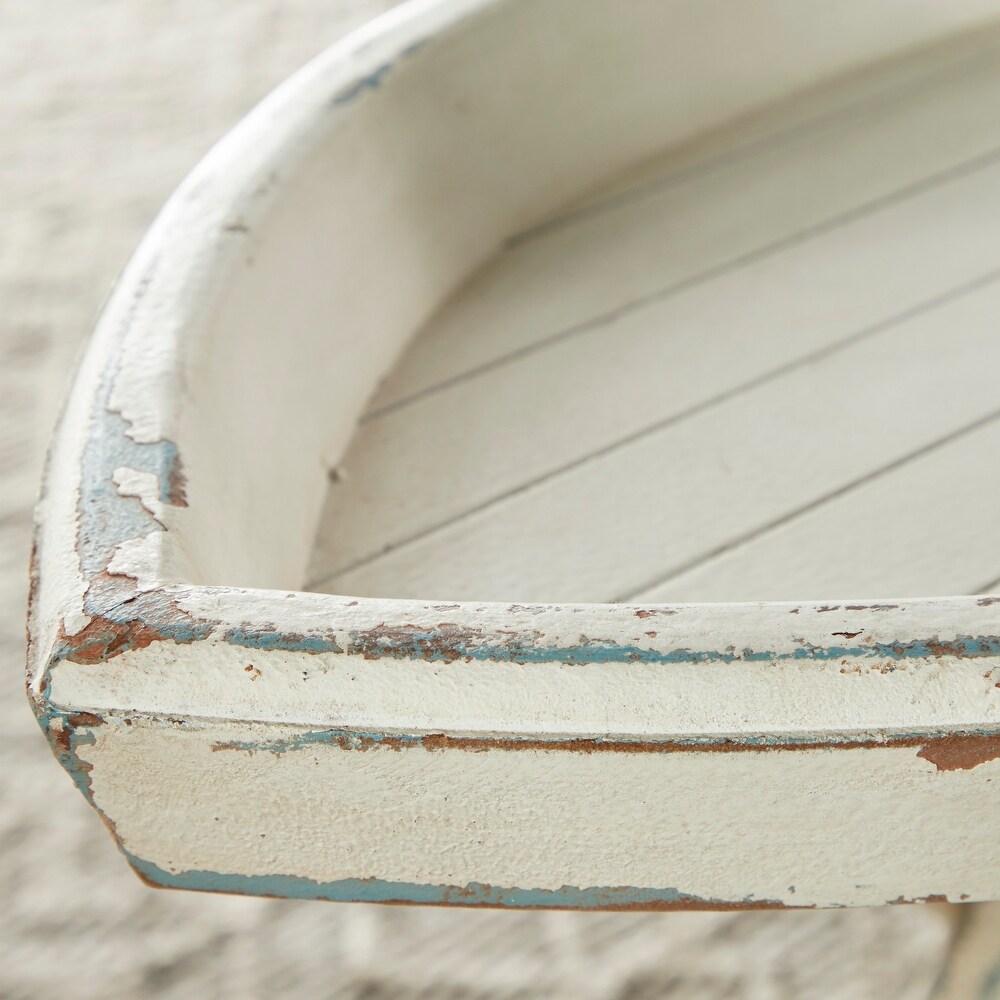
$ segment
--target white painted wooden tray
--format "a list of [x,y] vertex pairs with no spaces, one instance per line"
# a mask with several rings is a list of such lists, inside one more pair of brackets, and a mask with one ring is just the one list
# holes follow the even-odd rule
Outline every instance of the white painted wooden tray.
[[[616,2],[609,0],[415,0],[329,51],[269,98],[210,154],[168,204],[109,300],[64,410],[40,503],[30,611],[29,696],[54,749],[142,877],[157,885],[312,898],[538,907],[703,908],[852,905],[1000,897],[993,833],[1000,822],[1000,596],[1000,540],[990,533],[998,477],[970,478],[1000,446],[995,374],[1000,293],[1000,4],[991,0]],[[399,353],[419,328],[425,331],[386,382]]]

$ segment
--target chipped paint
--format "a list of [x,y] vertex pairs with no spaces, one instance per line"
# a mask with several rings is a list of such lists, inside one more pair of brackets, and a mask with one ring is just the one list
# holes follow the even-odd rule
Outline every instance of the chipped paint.
[[274,630],[258,629],[247,626],[227,629],[224,635],[225,641],[233,645],[265,651],[278,650],[313,653],[342,653],[342,649],[334,636],[306,635],[299,633],[280,633]]
[[93,766],[79,757],[80,746],[94,744],[94,736],[92,730],[103,723],[102,719],[92,713],[83,712],[73,713],[61,713],[50,708],[37,716],[40,727],[48,740],[57,759],[70,776],[77,788],[90,803],[94,805],[90,777]]
[[119,545],[167,529],[143,504],[141,497],[121,494],[115,481],[115,470],[125,469],[152,477],[159,485],[159,501],[165,507],[184,508],[187,504],[185,479],[177,446],[170,441],[139,442],[130,437],[128,422],[111,408],[112,387],[118,372],[115,368],[106,373],[92,406],[90,431],[81,461],[81,478],[78,502],[78,546],[83,574],[88,580],[107,572]]
[[[1000,637],[990,635],[960,636],[948,641],[935,636],[924,639],[827,646],[805,643],[790,651],[731,647],[724,649],[661,648],[583,637],[578,645],[546,645],[541,631],[495,633],[444,622],[434,629],[409,624],[384,625],[353,632],[341,640],[337,633],[296,633],[245,625],[226,629],[222,637],[231,644],[251,649],[300,651],[310,653],[345,653],[373,660],[387,658],[434,663],[475,662],[582,665],[628,663],[659,665],[713,663],[729,664],[851,660],[898,662],[946,658],[969,659],[1000,657]],[[112,608],[115,616],[65,639],[68,649],[61,658],[95,663],[101,656],[91,652],[97,634],[111,656],[127,648],[139,648],[156,639],[185,643],[209,636],[221,623],[197,619],[180,611],[169,593],[152,591],[142,595],[148,605],[158,605],[155,626],[147,629],[143,618],[125,613],[129,599]],[[129,589],[125,578],[114,589]],[[123,633],[119,638],[110,634],[117,628]],[[853,637],[861,633],[833,633]],[[89,601],[88,612],[97,613]]]
[[104,720],[101,717],[90,712],[79,712],[66,716],[66,722],[71,728],[90,727],[96,727],[104,724]]
[[[643,633],[649,644],[619,636],[579,635],[575,643],[553,642],[546,628],[472,626],[457,620],[432,623],[382,621],[369,626],[292,630],[245,621],[237,625],[182,609],[179,588],[142,588],[136,579],[110,571],[118,546],[171,529],[141,496],[123,494],[116,484],[116,469],[134,469],[157,479],[160,504],[179,511],[187,502],[179,450],[167,441],[138,444],[130,439],[125,421],[107,410],[107,387],[97,401],[78,507],[81,563],[89,572],[84,607],[89,621],[72,634],[59,634],[49,664],[72,663],[83,669],[162,644],[188,645],[210,639],[263,655],[358,657],[367,662],[411,661],[429,668],[457,663],[577,666],[638,664],[655,667],[793,663],[866,664],[888,673],[910,661],[953,662],[998,658],[1000,639],[991,634],[969,633],[943,638],[938,631],[922,639],[878,640],[878,629],[849,627],[827,633],[848,641],[829,645],[807,640],[801,630],[791,638],[791,647],[738,645],[694,647],[676,642],[675,622],[684,615],[684,607],[624,609],[627,616],[640,621],[662,617],[655,634]],[[316,746],[341,750],[446,753],[559,753],[582,757],[606,755],[758,753],[908,750],[938,772],[969,770],[1000,757],[1000,736],[996,732],[845,734],[746,733],[670,739],[627,739],[604,736],[570,737],[390,733],[327,728],[275,739],[215,739],[210,752],[282,755]],[[325,882],[298,875],[264,873],[222,874],[200,869],[171,872],[151,862],[132,859],[137,872],[155,884],[169,887],[301,898],[489,906],[603,909],[753,909],[785,906],[781,899],[748,897],[736,900],[639,886],[562,887],[558,889],[500,888],[474,881],[458,886],[356,878]],[[111,828],[93,788],[94,765],[88,757],[104,719],[87,707],[62,712],[49,707],[38,716],[59,760]],[[899,605],[825,605],[812,610],[821,615],[897,612]],[[546,608],[515,606],[508,610],[515,620],[546,614]],[[243,666],[244,676],[263,685],[261,665],[257,662]],[[435,609],[461,619],[466,607],[440,604]],[[183,729],[186,718],[172,715],[165,724]],[[901,898],[892,902],[932,900],[931,896]]]
[[63,634],[60,638],[60,647],[54,656],[57,661],[63,659],[82,664],[94,664],[104,662],[128,650],[143,649],[155,641],[163,641],[167,636],[138,618],[125,621],[116,621],[95,615],[87,626],[71,636]]
[[141,878],[153,886],[282,898],[383,903],[397,903],[491,908],[671,911],[677,910],[734,911],[770,909],[810,909],[814,907],[790,905],[776,899],[756,899],[751,895],[736,901],[700,897],[671,888],[659,889],[624,886],[575,887],[563,886],[557,889],[500,887],[479,883],[457,886],[390,881],[377,878],[354,878],[323,882],[292,875],[247,875],[201,871],[170,872],[150,862],[129,856],[130,863]]
[[206,621],[200,622],[188,614],[179,610],[173,595],[160,591],[137,592],[132,581],[122,577],[119,581],[102,573],[91,580],[87,591],[85,607],[89,618],[88,624],[70,635],[61,629],[51,655],[50,667],[65,660],[82,664],[95,664],[105,662],[127,651],[144,649],[154,642],[170,641],[176,644],[187,644],[210,637],[213,627]]
[[1000,734],[983,735],[949,736],[932,741],[922,748],[918,755],[934,764],[938,771],[970,770],[990,761],[1000,758]]
[[432,630],[413,625],[381,626],[352,634],[347,650],[373,660],[387,657],[449,663],[459,660],[520,663],[601,664],[624,663],[673,664],[804,661],[809,660],[828,661],[852,658],[899,661],[948,657],[963,658],[1000,657],[1000,637],[990,635],[958,636],[952,640],[942,640],[937,636],[917,640],[863,643],[856,646],[834,645],[824,647],[802,641],[799,647],[790,651],[730,647],[726,649],[654,648],[582,636],[578,646],[549,646],[539,641],[544,638],[540,631],[490,636],[449,623],[442,623]]
[[356,100],[366,91],[378,89],[393,68],[393,63],[385,63],[373,71],[364,75],[338,92],[331,101],[331,106],[338,106],[351,103]]
[[711,737],[679,739],[638,740],[606,737],[579,738],[535,737],[457,736],[442,733],[384,733],[337,729],[300,732],[290,738],[250,741],[217,741],[212,746],[212,752],[239,751],[250,753],[263,752],[277,755],[324,745],[352,751],[420,749],[433,752],[450,750],[477,753],[494,751],[515,752],[567,752],[586,755],[598,753],[633,754],[662,753],[755,753],[864,750],[893,750],[917,748],[916,756],[932,762],[938,770],[970,769],[1000,757],[1000,733],[894,734],[878,739],[848,733],[837,739],[818,739],[793,735],[771,736],[751,735],[738,739]]

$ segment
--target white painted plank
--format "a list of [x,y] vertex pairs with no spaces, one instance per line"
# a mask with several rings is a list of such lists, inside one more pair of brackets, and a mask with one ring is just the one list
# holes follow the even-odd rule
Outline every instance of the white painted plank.
[[581,217],[616,207],[622,201],[640,197],[690,178],[760,154],[777,144],[798,140],[809,132],[836,128],[853,118],[880,113],[878,109],[908,102],[968,75],[974,79],[1000,59],[1000,30],[981,26],[973,31],[884,59],[837,76],[816,80],[810,85],[693,137],[647,160],[638,163],[580,199],[563,206],[554,206],[552,213],[536,225],[509,238],[507,247],[543,236],[545,230],[578,223]]
[[557,344],[362,425],[342,465],[345,477],[328,495],[312,570],[312,582],[324,582],[332,573],[407,540],[661,422],[667,421],[835,343],[864,333],[954,291],[987,269],[1000,267],[1000,164],[972,171],[816,238]]
[[837,497],[771,528],[763,527],[759,533],[694,567],[633,595],[638,602],[719,601],[897,597],[973,593],[1000,577],[1000,526],[995,513],[1000,490],[1000,418]]
[[[253,865],[328,883],[362,870],[417,885],[507,886],[515,876],[537,890],[572,886],[583,869],[589,886],[675,886],[704,899],[746,898],[748,858],[752,861],[754,899],[779,899],[793,887],[792,906],[879,905],[917,878],[956,899],[976,886],[995,891],[995,872],[983,859],[983,844],[1000,819],[1000,801],[983,794],[980,808],[965,816],[968,802],[992,779],[1000,781],[1000,762],[990,761],[979,770],[938,776],[913,747],[783,753],[692,754],[444,753],[376,748],[364,754],[325,746],[282,753],[210,750],[202,733],[173,730],[168,757],[163,729],[138,719],[126,737],[118,726],[104,726],[81,756],[94,765],[96,802],[109,815],[119,816],[118,833],[138,857],[163,858],[175,873],[230,872]],[[185,804],[185,823],[154,823],[134,808],[137,794]],[[542,813],[538,800],[550,798],[561,803],[561,825]],[[339,855],[326,847],[331,829],[352,849]],[[304,801],[292,799],[289,788],[318,789]],[[214,724],[216,747],[234,731]],[[382,841],[395,837],[399,848],[386,859]],[[585,831],[567,852],[567,831]],[[231,790],[223,799],[205,791],[221,787]],[[298,823],[287,823],[287,810],[297,807]],[[830,851],[831,831],[835,831],[839,852]]]
[[[967,161],[1000,144],[1000,118],[995,114],[1000,86],[1000,62],[995,51],[979,59],[957,58],[954,78],[934,71],[925,82],[884,99],[862,100],[844,116],[824,119],[820,128],[793,128],[809,112],[796,109],[790,131],[761,146],[751,144],[747,155],[724,158],[699,171],[686,162],[673,182],[618,205],[614,212],[582,216],[573,224],[552,230],[506,254],[474,286],[463,289],[419,340],[372,404],[376,410],[555,336],[643,297],[660,294],[789,238],[925,177]],[[811,97],[825,110],[830,100]]]
[[333,580],[330,589],[343,593],[450,599],[545,601],[614,599],[650,585],[666,573],[784,513],[789,513],[987,416],[998,408],[994,365],[983,361],[996,349],[996,318],[1000,313],[1000,285],[994,283],[872,337],[614,450],[599,461],[586,463]]

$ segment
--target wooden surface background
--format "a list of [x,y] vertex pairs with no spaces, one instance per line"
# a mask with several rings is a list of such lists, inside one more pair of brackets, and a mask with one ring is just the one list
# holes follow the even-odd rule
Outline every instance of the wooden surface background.
[[[307,904],[152,892],[135,881],[100,824],[49,755],[20,691],[30,512],[45,446],[74,357],[111,282],[170,189],[220,134],[275,83],[346,29],[388,5],[386,0],[238,4],[235,0],[157,0],[139,5],[117,0],[22,2],[0,1],[0,215],[0,623],[0,895],[6,907],[0,931],[0,995],[7,997],[266,997],[304,991],[315,997],[380,998],[723,998],[918,998],[930,995],[951,927],[940,907],[802,913],[651,915],[522,914]],[[922,337],[922,364],[949,365],[950,331],[974,341],[978,327],[957,316],[970,301],[940,302],[957,313],[942,327],[917,315],[921,303],[946,296],[987,269],[986,252],[971,262],[956,242],[937,268],[920,271],[921,298],[880,303],[885,315],[912,310],[911,336]],[[920,157],[897,154],[887,179],[879,162],[857,172],[857,185],[884,180],[893,191],[917,180],[904,176],[909,163],[941,172],[990,149],[998,122],[981,108],[979,120],[962,119]],[[545,255],[563,229],[515,249],[489,278],[502,305],[493,315],[507,331],[528,329],[518,300],[503,298],[504,267],[547,279]],[[975,544],[977,507],[949,544],[964,544],[968,562],[948,569],[947,588],[974,589],[995,558]],[[535,590],[519,599],[560,597],[558,579],[525,575],[513,546],[503,574],[463,578],[470,593],[527,580]],[[691,568],[683,595],[811,597],[810,593],[759,593],[753,572],[725,574],[736,593],[701,583]],[[552,445],[536,449],[544,462],[590,434],[556,414],[547,429]],[[985,393],[971,370],[975,391],[954,402],[951,429],[960,430],[987,414]],[[669,419],[643,396],[617,408],[616,435],[634,433],[632,421]],[[466,507],[523,484],[501,460],[476,474],[488,490]],[[963,216],[971,230],[995,218],[996,189],[985,166],[959,182],[982,185],[983,219]],[[453,495],[441,490],[428,522],[418,510],[405,531],[417,535],[454,516]],[[571,596],[606,600],[645,582],[600,577]],[[913,200],[895,206],[900,233],[931,233],[929,216]],[[914,564],[892,554],[911,551],[921,536],[884,542],[879,558],[907,574]],[[841,297],[836,306],[846,331],[880,322]],[[319,544],[315,582],[338,589],[324,552],[341,552],[340,543]],[[792,571],[808,521],[779,532]],[[790,445],[804,448],[811,425],[778,417]],[[888,461],[859,426],[867,469]],[[837,556],[845,546],[822,530],[808,537]],[[394,572],[401,588],[425,586],[413,568]],[[694,175],[710,201],[722,197],[719,180]],[[660,238],[657,213],[649,213],[641,238]],[[434,338],[425,338],[423,351],[425,370],[435,370]],[[646,575],[671,598],[660,562]],[[945,484],[951,473],[939,463],[924,482]],[[945,566],[943,541],[923,566]],[[571,363],[604,365],[609,355],[583,355]],[[896,501],[874,489],[884,519]],[[653,305],[657,310],[685,309],[679,296]],[[871,372],[873,359],[854,354],[856,372]],[[917,438],[893,444],[900,455],[921,447]],[[906,115],[887,115],[889,127],[906,130]],[[600,227],[621,216],[604,212],[587,225]],[[787,214],[769,240],[788,238]],[[903,427],[921,419],[916,408],[897,421]],[[990,295],[986,276],[969,297]],[[990,443],[968,441],[974,460]],[[715,488],[710,478],[691,487],[697,494]],[[618,331],[615,338],[644,336],[637,327]],[[945,103],[960,78],[939,88]],[[968,435],[996,433],[985,424]],[[840,135],[837,149],[856,148]],[[942,198],[945,185],[922,197]],[[763,312],[758,330],[772,329]]]
[[415,342],[375,398],[330,487],[309,582],[332,593],[437,600],[552,602],[878,599],[985,592],[1000,579],[1000,532],[989,515],[1000,476],[1000,406],[995,387],[996,325],[1000,305],[1000,32],[981,31],[819,87],[663,156],[605,193],[521,236],[454,296]]

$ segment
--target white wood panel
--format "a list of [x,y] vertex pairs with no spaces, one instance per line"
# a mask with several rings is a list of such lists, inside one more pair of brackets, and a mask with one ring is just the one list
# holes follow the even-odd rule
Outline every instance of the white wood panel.
[[960,288],[981,270],[1000,267],[1000,240],[994,220],[1000,216],[1000,164],[996,164],[790,249],[569,339],[363,425],[342,464],[343,480],[330,492],[323,518],[325,565],[313,565],[313,579],[321,580],[390,546],[395,546],[664,421],[670,420],[840,341],[862,334]]
[[[645,599],[685,598],[686,566],[708,557],[687,599],[793,597],[794,584],[858,593],[847,568],[787,572],[787,555],[743,577],[710,553],[745,534],[764,533],[751,547],[758,568],[772,543],[765,525],[928,442],[982,416],[990,402],[987,382],[964,396],[970,407],[938,418],[939,396],[908,395],[902,380],[908,366],[925,370],[930,352],[959,386],[962,370],[949,346],[952,330],[969,353],[989,352],[990,283],[1000,263],[1000,167],[990,145],[1000,140],[1000,58],[979,39],[975,49],[926,53],[842,88],[829,87],[709,140],[715,161],[699,146],[672,154],[668,169],[540,231],[503,254],[455,298],[405,356],[377,405],[393,404],[363,423],[331,486],[315,545],[309,585],[334,592],[457,599],[608,600],[642,591]],[[853,426],[866,440],[866,456],[829,456],[815,481],[756,493],[756,506],[732,517],[729,481],[702,474],[711,461],[726,463],[726,423],[755,427],[766,467],[786,461],[769,444],[789,435],[784,415],[760,400],[797,397],[802,379],[830,403],[797,431],[799,451],[807,433],[836,451],[842,407],[881,405],[880,378],[905,414],[917,411],[904,443],[872,423]],[[859,574],[857,584],[898,583],[907,593],[965,591],[976,584],[929,586],[949,534],[945,531],[920,573],[912,559]],[[823,381],[855,365],[853,349],[836,350],[871,337],[898,348],[874,347],[878,361],[847,396]],[[906,471],[870,485],[882,505],[868,532],[890,540],[892,483],[910,481]],[[809,530],[837,538],[840,510],[856,512],[849,497],[808,516]],[[401,404],[395,385],[413,391],[511,352],[508,358]],[[528,351],[525,338],[597,314],[584,328]],[[778,233],[778,245],[734,266],[716,267],[728,252],[766,243]],[[623,298],[679,283],[685,287],[616,312]],[[696,511],[670,500],[677,471],[687,480]],[[802,220],[834,218],[852,203],[845,218],[795,237]],[[1000,555],[984,544],[977,549],[987,582]],[[925,520],[912,511],[894,522],[919,535]],[[652,584],[679,571],[680,579],[646,592]],[[924,461],[951,463],[946,449]],[[788,463],[798,454],[793,433]]]
[[[506,252],[449,305],[403,359],[391,383],[415,386],[432,370],[446,374],[472,350],[515,355],[486,368],[365,420],[340,466],[322,514],[307,586],[346,593],[379,577],[354,573],[384,551],[428,537],[420,552],[434,553],[433,535],[453,520],[494,504],[598,453],[849,339],[877,334],[878,325],[902,321],[1000,267],[1000,166],[992,145],[1000,144],[1000,118],[991,112],[1000,96],[1000,60],[993,48],[919,70],[923,63],[893,68],[895,88],[876,77],[864,80],[865,93],[882,95],[866,102],[854,92],[851,115],[842,110],[815,129],[782,130],[772,114],[756,145],[740,127],[744,152],[668,185],[624,201],[546,231]],[[526,330],[552,330],[568,316],[597,315],[585,328],[524,352]],[[766,243],[778,231],[785,234],[768,250],[719,269],[719,253]],[[618,312],[616,303],[639,286],[675,289]],[[464,595],[432,572],[433,594]],[[811,95],[806,104],[830,110],[830,90]],[[396,594],[397,563],[383,561],[390,593]],[[795,236],[805,218],[838,220]],[[806,114],[800,101],[782,110],[797,122]],[[613,597],[602,589],[585,595],[560,590],[564,596]],[[629,249],[642,245],[641,266]]]
[[648,586],[669,572],[781,515],[795,511],[999,410],[994,366],[983,362],[997,346],[1000,283],[993,282],[890,328],[629,443],[381,557],[333,580],[337,592],[437,599],[553,601],[618,599]]
[[[1000,84],[1000,61],[994,48],[969,55],[966,42],[943,68],[934,54],[889,70],[889,81],[875,75],[847,88],[847,98],[838,98],[839,86],[812,94],[752,123],[672,155],[646,171],[660,173],[608,212],[581,214],[504,254],[477,281],[461,290],[414,346],[371,405],[375,411],[617,310],[648,295],[660,295],[829,221],[864,204],[891,195],[900,188],[978,156],[1000,144],[1000,119],[995,113]],[[839,113],[831,113],[830,104],[847,103]]]
[[[166,875],[272,867],[282,872],[310,871],[321,883],[352,876],[358,870],[384,872],[389,879],[420,884],[503,885],[515,877],[544,892],[571,885],[582,864],[595,885],[657,885],[667,871],[673,883],[703,898],[745,898],[748,865],[753,867],[755,900],[791,898],[786,905],[842,906],[847,863],[854,905],[884,904],[915,871],[939,891],[957,897],[983,880],[983,840],[1000,817],[1000,803],[991,795],[965,823],[954,825],[981,774],[962,772],[940,775],[910,747],[788,753],[688,754],[445,753],[308,749],[281,754],[230,749],[212,753],[200,732],[174,732],[168,764],[163,731],[136,719],[126,742],[119,727],[106,726],[82,753],[94,764],[96,801],[119,820],[120,835],[140,857],[168,857]],[[185,822],[165,824],[133,807],[137,791],[171,802],[183,802]],[[549,797],[563,802],[563,825],[552,824],[537,803]],[[324,848],[330,829],[351,849],[339,856]],[[852,850],[848,861],[830,849],[831,831]],[[394,835],[400,845],[388,864],[378,847]],[[210,791],[220,783],[239,792],[221,802]],[[981,765],[992,778],[1000,777],[1000,762]],[[566,830],[584,832],[566,852]],[[304,802],[294,796],[293,788],[316,789]],[[872,836],[871,830],[885,829],[888,814],[893,835]],[[297,811],[297,824],[286,822],[290,810]]]
[[639,602],[768,600],[891,597],[990,592],[1000,574],[1000,533],[995,526],[997,499],[1000,492],[1000,418],[780,524],[761,527],[758,534],[634,596]]
[[578,200],[554,208],[550,215],[531,227],[508,238],[507,248],[544,236],[546,231],[580,222],[583,217],[612,209],[621,203],[762,153],[778,144],[798,141],[805,133],[835,128],[860,115],[883,115],[883,107],[905,104],[968,76],[974,77],[996,65],[1000,36],[994,24],[880,60],[841,75],[824,78],[772,102],[672,146],[652,158],[632,165],[624,172]]

